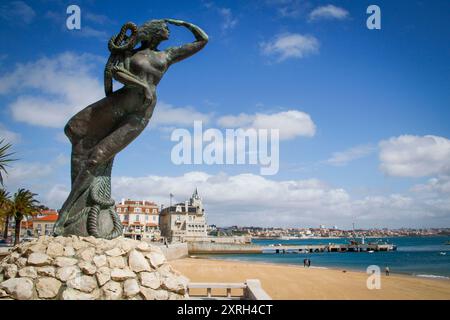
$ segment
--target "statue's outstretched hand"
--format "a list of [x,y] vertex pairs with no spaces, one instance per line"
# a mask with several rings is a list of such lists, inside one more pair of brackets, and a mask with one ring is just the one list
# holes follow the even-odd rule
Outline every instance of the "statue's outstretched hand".
[[181,20],[171,19],[164,19],[166,22],[177,26],[181,26],[186,24],[187,23]]

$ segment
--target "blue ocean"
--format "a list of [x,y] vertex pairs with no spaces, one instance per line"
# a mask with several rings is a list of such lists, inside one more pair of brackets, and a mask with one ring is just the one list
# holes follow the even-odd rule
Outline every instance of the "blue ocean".
[[[391,273],[406,274],[422,277],[439,278],[446,278],[450,279],[450,245],[446,245],[446,241],[450,241],[450,237],[434,236],[436,237],[405,237],[385,238],[381,239],[377,238],[366,238],[367,242],[372,242],[379,240],[397,245],[397,250],[388,252],[375,252],[371,253],[363,252],[346,252],[300,253],[277,254],[273,253],[253,254],[226,254],[208,255],[208,258],[219,259],[227,259],[252,262],[275,263],[295,265],[299,265],[303,266],[303,259],[308,258],[311,260],[311,267],[320,267],[364,271],[370,265],[378,265],[382,271],[388,266]],[[307,239],[285,240],[253,240],[253,244],[267,246],[273,244],[294,245],[317,244],[340,243],[348,243],[349,239],[340,238],[342,239]]]

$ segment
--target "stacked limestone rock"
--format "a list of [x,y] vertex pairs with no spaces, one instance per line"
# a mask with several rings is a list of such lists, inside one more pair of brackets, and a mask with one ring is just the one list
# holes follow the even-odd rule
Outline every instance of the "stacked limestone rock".
[[107,300],[124,299],[151,300],[184,299],[188,280],[173,269],[167,262],[164,255],[158,247],[144,242],[128,239],[122,237],[111,240],[99,239],[92,237],[48,237],[44,236],[34,241],[14,247],[9,255],[0,262],[0,299],[58,299],[71,300],[78,299],[85,300],[102,299]]

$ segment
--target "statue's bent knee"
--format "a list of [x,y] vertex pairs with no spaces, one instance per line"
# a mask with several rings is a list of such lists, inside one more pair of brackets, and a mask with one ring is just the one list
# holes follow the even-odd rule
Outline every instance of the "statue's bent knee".
[[80,138],[75,129],[72,122],[70,121],[69,121],[64,128],[65,135],[68,137],[71,142]]

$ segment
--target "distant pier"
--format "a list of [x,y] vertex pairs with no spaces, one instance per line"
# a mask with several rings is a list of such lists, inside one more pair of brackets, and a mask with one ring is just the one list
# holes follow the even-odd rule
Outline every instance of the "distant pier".
[[324,245],[319,244],[317,245],[296,245],[274,246],[268,246],[262,247],[262,253],[306,253],[329,252],[352,252],[385,251],[392,251],[396,250],[396,246],[392,244],[322,244]]

